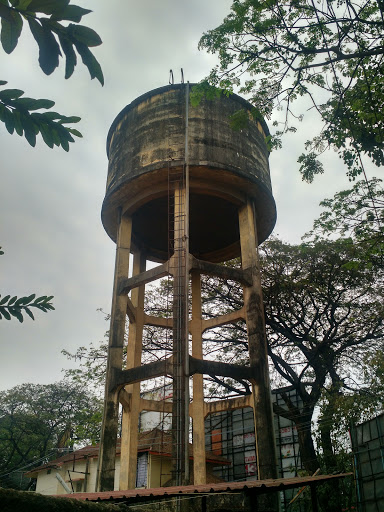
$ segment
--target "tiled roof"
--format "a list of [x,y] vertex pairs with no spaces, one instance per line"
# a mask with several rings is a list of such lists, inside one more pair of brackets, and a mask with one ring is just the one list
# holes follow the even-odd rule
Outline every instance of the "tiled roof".
[[[148,431],[139,433],[138,448],[138,452],[148,452],[153,454],[157,454],[165,456],[171,456],[172,450],[172,436],[171,432],[155,429]],[[33,469],[24,475],[29,476],[43,470],[60,467],[64,464],[69,462],[81,460],[87,458],[98,457],[99,451],[99,444],[92,446],[87,446],[78,450],[68,453],[65,455]],[[228,465],[231,463],[228,460],[209,451],[206,451],[206,461],[218,465]],[[117,440],[116,454],[119,455],[121,451],[121,446],[120,439]],[[193,448],[191,444],[189,446],[189,456],[193,459]]]

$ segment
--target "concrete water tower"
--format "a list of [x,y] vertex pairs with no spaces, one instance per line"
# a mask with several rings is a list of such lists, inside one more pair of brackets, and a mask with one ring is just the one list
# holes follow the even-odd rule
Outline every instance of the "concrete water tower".
[[[98,490],[113,490],[119,402],[123,405],[120,481],[120,489],[134,488],[136,481],[138,418],[141,409],[162,410],[158,402],[140,399],[140,382],[163,375],[171,376],[173,384],[172,421],[173,448],[172,459],[172,479],[174,486],[190,482],[188,446],[189,417],[193,426],[193,484],[206,483],[204,417],[210,413],[251,404],[254,409],[257,463],[259,479],[277,477],[265,331],[257,247],[272,231],[276,218],[275,205],[271,190],[266,137],[269,132],[264,122],[254,120],[250,114],[253,105],[236,95],[221,96],[212,100],[204,99],[195,107],[190,106],[190,83],[163,87],[144,94],[123,109],[112,124],[107,141],[109,164],[106,194],[102,209],[102,220],[107,233],[117,244],[103,423],[99,461]],[[249,344],[249,365],[243,366],[203,360],[202,334],[205,330],[243,319],[247,324]],[[244,292],[244,305],[241,310],[213,319],[202,319],[200,274],[223,277],[241,282]],[[245,398],[204,404],[203,374],[225,376],[252,383],[252,396]],[[147,315],[144,310],[145,284],[171,274],[173,285],[173,314],[171,320]],[[141,364],[142,336],[145,323],[172,330],[172,357],[155,363]],[[230,127],[229,116],[242,109],[250,113],[247,127],[237,132]],[[126,369],[122,370],[125,322],[128,315],[129,331]],[[222,263],[240,255],[242,269],[228,268]],[[130,253],[134,255],[132,277],[128,277]],[[146,260],[158,262],[157,266],[146,271]],[[189,378],[193,379],[193,394],[189,396]],[[192,340],[192,354],[189,353],[189,334]],[[193,314],[189,318],[189,297]]]

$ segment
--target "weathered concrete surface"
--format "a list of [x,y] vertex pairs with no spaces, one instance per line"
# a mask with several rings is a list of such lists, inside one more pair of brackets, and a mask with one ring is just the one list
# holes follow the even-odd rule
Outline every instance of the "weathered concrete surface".
[[[260,242],[266,239],[272,230],[276,219],[275,205],[272,195],[268,159],[269,154],[265,140],[268,130],[266,125],[250,118],[248,126],[238,131],[231,129],[229,117],[240,109],[251,110],[252,106],[237,94],[212,100],[202,100],[198,106],[189,108],[190,223],[190,252],[199,258],[211,261],[223,261],[239,255],[239,232],[237,220],[237,209],[247,195],[255,200],[258,220],[258,237]],[[116,230],[114,213],[119,205],[124,207],[133,218],[133,243],[144,249],[150,259],[163,261],[167,258],[168,210],[168,184],[169,171],[180,169],[184,163],[185,143],[185,84],[179,84],[153,90],[138,98],[124,109],[116,118],[109,132],[107,147],[109,164],[106,195],[102,210],[102,221],[107,232],[114,241]]]

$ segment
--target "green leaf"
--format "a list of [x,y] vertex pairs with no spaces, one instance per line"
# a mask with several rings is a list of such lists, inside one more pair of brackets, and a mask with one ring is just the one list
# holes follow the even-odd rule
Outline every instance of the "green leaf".
[[41,109],[48,109],[52,108],[55,104],[56,103],[52,100],[46,99],[37,99],[35,104],[34,110]]
[[17,296],[15,296],[11,298],[8,302],[8,306],[12,305],[17,299]]
[[0,86],[7,84],[9,82],[2,80],[0,80]]
[[28,10],[34,12],[40,12],[49,15],[59,11],[64,8],[69,4],[70,0],[32,0],[28,6]]
[[54,71],[59,64],[59,55],[61,55],[60,48],[53,34],[49,28],[43,26],[34,19],[28,18],[28,20],[32,34],[39,46],[39,64],[44,73],[48,75]]
[[18,40],[22,30],[23,22],[22,18],[18,12],[12,9],[10,12],[11,16],[9,19],[1,18],[1,34],[0,38],[4,51],[8,54],[12,53],[16,46],[17,46]]
[[69,150],[69,144],[67,140],[61,137],[60,136],[61,145],[66,152],[70,151]]
[[51,20],[58,20],[56,21],[64,20],[73,21],[78,23],[83,18],[81,17],[93,11],[74,5],[69,5],[57,11],[51,16]]
[[65,127],[59,125],[55,127],[59,136],[61,145],[65,151],[69,152],[69,141],[73,142],[74,140],[69,133]]
[[36,142],[36,136],[35,127],[30,115],[26,115],[22,116],[21,120],[23,127],[25,136],[29,144],[33,147],[35,146]]
[[23,135],[23,129],[21,119],[21,114],[19,111],[15,110],[13,112],[14,124],[15,130],[18,135],[21,136]]
[[54,146],[54,140],[52,132],[52,130],[49,125],[45,124],[46,123],[42,123],[38,126],[40,127],[40,132],[42,136],[45,143],[52,149]]
[[10,296],[11,295],[6,295],[0,302],[0,306],[4,304],[9,300]]
[[62,115],[56,112],[52,111],[51,112],[37,113],[35,114],[36,118],[37,116],[41,116],[45,118],[44,119],[52,121],[57,119],[61,119],[62,117]]
[[24,91],[17,89],[6,89],[1,91],[0,92],[0,100],[5,100],[3,101],[9,100],[16,99],[23,95],[24,93]]
[[60,137],[60,139],[64,138],[69,142],[74,142],[74,140],[67,127],[64,126],[60,124],[56,125],[56,127]]
[[70,37],[83,44],[89,47],[99,46],[102,42],[100,36],[92,29],[88,27],[80,25],[69,24],[68,28],[68,32]]
[[23,317],[19,309],[17,308],[11,308],[13,307],[9,308],[9,313],[13,316],[18,319],[21,324],[23,321]]
[[60,140],[60,138],[58,134],[56,129],[54,128],[53,127],[51,132],[54,144],[55,145],[59,147],[61,143]]
[[242,109],[237,111],[229,117],[230,123],[230,127],[235,131],[239,131],[242,129],[246,128],[249,124],[249,113],[246,109]]
[[77,123],[82,120],[81,119],[81,118],[77,116],[71,116],[65,117],[67,116],[61,116],[61,118],[59,122],[62,124],[73,123]]
[[81,133],[82,132],[80,132],[76,129],[71,128],[67,128],[70,133],[80,138],[82,138],[83,137]]
[[39,305],[40,303],[44,302],[44,301],[46,298],[46,296],[42,296],[37,298],[36,299],[33,304],[35,306]]
[[31,302],[36,296],[35,294],[31,294],[31,295],[26,297],[26,302],[27,304]]
[[43,108],[48,109],[54,106],[55,102],[51,100],[45,99],[35,99],[29,98],[25,97],[27,98],[21,98],[17,100],[16,105],[27,110],[37,110]]
[[5,108],[4,111],[4,120],[6,127],[7,131],[11,134],[14,132],[15,124],[15,122],[14,117],[11,111],[7,108]]
[[27,303],[27,297],[20,297],[15,303],[15,307],[19,307],[22,306]]
[[102,71],[100,65],[96,59],[86,45],[76,42],[75,45],[77,50],[80,55],[85,66],[88,68],[91,78],[97,78],[102,85],[104,85],[104,79]]
[[18,0],[17,7],[17,9],[23,11],[27,10],[31,2],[31,0]]
[[25,307],[25,311],[32,320],[35,320],[34,316],[31,310],[27,307]]
[[4,317],[5,319],[10,320],[11,320],[11,316],[7,310],[8,309],[4,309],[6,308],[0,306],[0,312]]
[[74,69],[77,63],[77,59],[76,54],[74,50],[72,42],[60,32],[58,34],[61,46],[66,58],[65,71],[65,80],[71,77],[74,71]]

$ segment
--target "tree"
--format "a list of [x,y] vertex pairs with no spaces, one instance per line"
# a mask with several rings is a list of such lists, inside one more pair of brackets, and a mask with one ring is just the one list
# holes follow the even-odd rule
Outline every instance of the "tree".
[[384,401],[384,358],[382,350],[367,350],[366,354],[360,360],[358,365],[352,364],[349,379],[349,383],[345,382],[330,381],[324,390],[320,401],[319,434],[325,465],[330,472],[334,471],[337,464],[336,452],[341,452],[345,449],[346,439],[345,434],[352,425],[375,417],[379,411],[383,409]]
[[[91,78],[96,78],[103,86],[104,80],[101,67],[89,48],[101,45],[101,39],[95,31],[88,27],[79,24],[83,16],[92,11],[70,4],[70,0],[0,0],[1,31],[0,38],[3,49],[7,54],[11,54],[16,47],[22,31],[24,20],[28,23],[31,32],[39,47],[39,66],[46,75],[50,74],[59,66],[59,57],[64,55],[66,60],[65,73],[65,79],[72,77],[77,61],[76,51],[81,58],[84,65],[88,68]],[[31,146],[36,146],[36,136],[40,133],[45,143],[51,148],[58,145],[68,152],[70,142],[74,142],[73,136],[82,137],[81,133],[77,130],[66,125],[79,122],[80,118],[76,116],[68,117],[53,111],[35,112],[42,109],[51,109],[55,104],[53,100],[23,97],[24,91],[17,89],[6,89],[0,91],[0,121],[4,122],[7,130],[11,134],[15,132],[20,136],[24,135]],[[0,79],[0,86],[6,85],[6,81]],[[74,22],[65,25],[60,22]]]
[[[293,385],[302,401],[302,407],[295,406],[287,396],[283,396],[289,409],[288,413],[276,407],[274,411],[294,421],[297,427],[303,463],[308,471],[313,473],[319,464],[313,442],[312,421],[315,407],[319,405],[325,389],[331,389],[332,383],[340,391],[345,392],[347,386],[352,390],[358,387],[352,379],[362,366],[364,356],[368,353],[374,353],[382,343],[384,334],[382,295],[382,267],[378,265],[369,267],[359,264],[361,253],[347,240],[319,242],[313,244],[289,245],[276,240],[271,240],[264,243],[260,250],[266,325],[269,344],[269,355],[273,364],[274,386]],[[211,278],[205,283],[208,302],[204,310],[214,312],[217,306],[239,309],[242,305],[240,289],[233,283],[224,283]],[[217,346],[227,346],[220,350],[220,358],[227,357],[240,362],[246,357],[247,345],[245,328],[241,325],[227,327],[213,338]],[[250,391],[243,385],[229,383],[241,395]],[[220,379],[224,386],[228,383]]]
[[384,163],[383,68],[384,46],[382,36],[384,22],[382,2],[350,0],[315,2],[311,0],[234,0],[230,13],[218,27],[205,33],[200,41],[199,47],[219,55],[220,65],[213,69],[208,79],[210,84],[232,92],[234,86],[240,86],[240,92],[247,95],[255,106],[254,115],[270,118],[275,108],[285,110],[285,121],[277,133],[277,140],[284,132],[297,130],[292,123],[303,118],[303,112],[298,109],[308,109],[317,113],[322,123],[318,135],[306,143],[306,151],[298,159],[303,178],[311,183],[315,174],[324,172],[318,157],[326,148],[333,147],[348,167],[348,173],[352,178],[364,172],[361,154],[366,154],[378,167]]
[[382,187],[382,180],[375,178],[368,181],[364,180],[356,182],[352,188],[338,193],[331,199],[325,199],[320,204],[324,209],[319,218],[315,220],[313,229],[302,238],[309,240],[325,240],[330,237],[340,236],[344,238],[349,238],[353,244],[359,246],[361,250],[361,255],[367,264],[373,260],[383,261],[384,251],[384,191]]
[[[326,409],[326,396],[339,399],[359,393],[364,381],[358,377],[366,367],[366,356],[374,357],[384,340],[384,311],[381,298],[383,285],[382,265],[365,265],[361,252],[348,240],[341,239],[336,241],[320,241],[311,244],[291,245],[275,240],[266,241],[260,249],[266,324],[274,387],[293,385],[302,401],[302,406],[293,405],[288,396],[283,396],[288,409],[275,407],[275,412],[293,421],[297,427],[303,463],[308,472],[313,473],[320,465],[314,445],[312,423],[315,408],[324,403],[323,412],[329,427],[334,425],[333,417],[338,418],[337,410]],[[247,363],[248,357],[246,325],[240,322],[208,331],[204,335],[204,357],[225,362]],[[203,316],[207,318],[242,308],[242,292],[238,283],[203,277]],[[247,382],[205,375],[207,400],[249,394],[250,388]],[[105,357],[105,350],[93,346],[90,351],[84,348],[69,357],[83,358],[84,367],[76,370],[78,378],[88,379],[93,367],[101,368],[100,363]],[[162,357],[170,347],[163,330],[152,328],[146,334],[144,346],[152,359]],[[160,288],[152,294],[147,310],[151,313],[167,314],[167,280]],[[327,432],[323,429],[323,439],[332,445],[331,449],[334,454],[332,431]]]
[[302,410],[295,410],[290,403],[288,408],[296,418],[302,456],[307,459],[306,466],[309,470],[315,470],[316,460],[312,461],[315,451],[311,445],[311,423],[315,407],[327,385],[337,394],[351,384],[354,366],[358,367],[367,351],[376,350],[381,346],[384,334],[382,295],[382,269],[355,264],[359,262],[360,252],[350,244],[341,239],[336,241],[318,242],[312,245],[290,246],[277,241],[270,242],[264,249],[263,266],[266,322],[268,326],[270,353],[276,372],[285,380],[295,386],[303,403]]
[[2,487],[12,487],[18,484],[13,478],[16,471],[23,472],[39,465],[50,458],[56,458],[58,452],[71,449],[75,444],[80,445],[98,440],[101,420],[101,401],[82,387],[68,381],[62,381],[54,384],[44,385],[24,384],[0,393],[0,481]]

